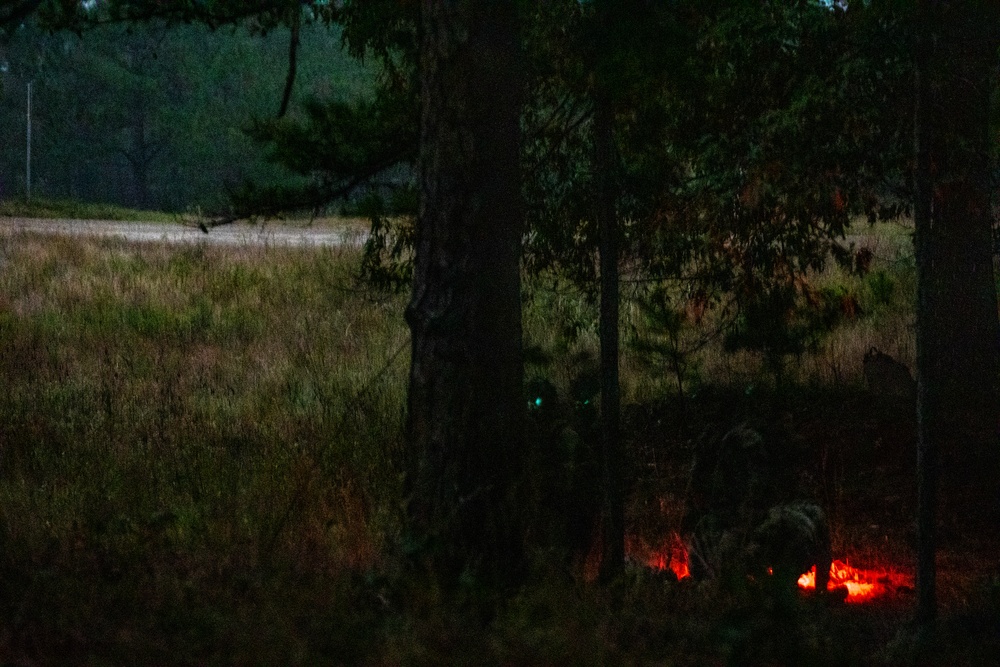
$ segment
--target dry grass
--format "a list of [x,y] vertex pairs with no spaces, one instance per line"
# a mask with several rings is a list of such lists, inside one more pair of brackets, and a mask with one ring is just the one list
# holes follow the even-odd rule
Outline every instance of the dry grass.
[[[875,608],[826,607],[804,599],[785,607],[756,597],[761,591],[682,582],[636,567],[611,587],[592,587],[543,560],[530,585],[485,618],[472,603],[450,600],[425,580],[400,575],[398,554],[401,496],[399,469],[407,354],[403,299],[359,289],[353,277],[357,256],[348,250],[146,245],[24,235],[0,237],[0,576],[0,662],[31,664],[453,664],[898,664],[911,662],[910,642],[896,639],[910,614],[906,596]],[[856,242],[872,244],[877,259],[868,278],[831,270],[810,279],[815,287],[837,286],[856,296],[862,314],[845,322],[790,367],[787,393],[775,394],[754,354],[728,355],[713,341],[688,358],[687,395],[678,399],[673,369],[626,349],[624,420],[632,484],[628,513],[633,540],[655,548],[677,524],[684,504],[691,449],[701,433],[744,419],[780,422],[805,450],[806,471],[833,516],[836,553],[862,564],[905,566],[911,552],[912,468],[900,424],[871,406],[861,383],[860,359],[871,344],[912,363],[909,301],[914,283],[903,230],[878,229]],[[1000,588],[967,573],[993,567],[987,554],[996,540],[983,536],[978,545],[959,541],[942,553],[942,593],[951,602],[938,651],[953,664],[978,664],[998,643],[988,637],[1000,617]],[[551,357],[528,368],[565,388],[597,358],[595,311],[578,293],[534,283],[525,311],[526,338]],[[626,339],[644,331],[640,312],[626,303]],[[688,341],[702,335],[687,324]]]
[[[54,608],[65,632],[85,634],[92,650],[106,642],[158,662],[156,642],[165,642],[173,630],[160,626],[159,615],[177,614],[191,602],[195,615],[169,621],[210,638],[269,597],[265,611],[281,615],[298,603],[272,588],[285,572],[312,577],[328,595],[344,572],[369,569],[384,559],[397,528],[398,479],[394,461],[400,445],[406,334],[399,300],[354,289],[349,251],[128,245],[122,242],[19,235],[0,238],[0,381],[6,389],[0,397],[0,510],[7,568],[28,574],[23,588],[5,589],[5,603],[21,610],[6,629],[51,659],[61,653],[48,645],[48,617]],[[279,658],[303,630],[284,621],[267,655]],[[109,628],[78,625],[91,612],[107,621]],[[199,611],[228,618],[220,627],[197,617]],[[188,650],[211,656],[211,645],[192,640]],[[229,590],[234,581],[244,581],[244,595]],[[67,581],[78,581],[78,591],[65,590]],[[200,597],[188,601],[187,586]]]

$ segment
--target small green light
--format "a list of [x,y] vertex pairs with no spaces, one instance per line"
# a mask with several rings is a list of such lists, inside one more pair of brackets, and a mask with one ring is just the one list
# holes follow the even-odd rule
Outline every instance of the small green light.
[[537,396],[534,402],[534,403],[536,407],[540,407],[542,403],[542,398]]

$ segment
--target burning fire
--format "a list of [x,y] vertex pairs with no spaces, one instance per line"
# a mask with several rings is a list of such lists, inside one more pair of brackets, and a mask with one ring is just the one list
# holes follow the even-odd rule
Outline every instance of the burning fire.
[[[846,601],[850,603],[865,602],[890,592],[901,590],[907,590],[912,587],[911,578],[901,573],[887,570],[870,570],[855,568],[844,561],[834,560],[831,567],[828,591],[834,591],[840,588],[845,588],[847,592]],[[804,590],[815,590],[816,566],[798,579],[798,586]]]
[[626,553],[636,562],[643,563],[650,568],[659,571],[671,570],[678,580],[691,576],[689,568],[687,550],[679,535],[674,534],[669,542],[665,544],[659,549],[651,549],[643,542],[626,537]]
[[654,555],[655,562],[650,562],[651,567],[660,571],[671,569],[678,580],[691,576],[688,563],[686,551],[682,550],[678,552],[674,551],[667,555]]
[[[870,601],[885,594],[912,589],[912,577],[893,570],[855,568],[845,561],[834,560],[831,566],[830,580],[828,586],[829,591],[846,591],[845,601],[849,603],[861,603]],[[626,550],[636,561],[643,562],[650,568],[660,571],[671,570],[679,580],[690,576],[687,551],[682,540],[675,534],[671,540],[660,549],[648,549],[637,543],[627,540]],[[798,579],[798,586],[803,590],[815,590],[816,566]]]

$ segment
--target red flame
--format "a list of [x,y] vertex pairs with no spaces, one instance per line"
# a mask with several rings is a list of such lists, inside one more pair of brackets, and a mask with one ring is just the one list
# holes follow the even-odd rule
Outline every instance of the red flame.
[[[828,592],[846,591],[845,602],[852,603],[866,602],[888,593],[910,590],[913,584],[912,577],[893,570],[856,568],[841,560],[834,560],[832,564]],[[640,542],[627,539],[626,550],[634,560],[645,563],[648,567],[660,571],[671,570],[679,580],[690,576],[687,549],[677,534],[659,549],[650,549]],[[799,578],[798,585],[803,590],[815,590],[815,576],[816,570],[815,566]]]
[[674,534],[671,540],[659,549],[650,549],[642,544],[626,538],[626,551],[633,560],[644,563],[652,569],[663,571],[670,569],[679,580],[690,576],[687,550],[679,535]]
[[[846,601],[850,603],[864,602],[891,592],[912,588],[912,581],[910,577],[899,572],[887,570],[869,570],[851,567],[846,561],[834,560],[831,567],[828,591],[835,591],[839,589],[847,589]],[[815,565],[811,570],[800,577],[798,581],[799,587],[804,590],[814,590],[816,570]]]

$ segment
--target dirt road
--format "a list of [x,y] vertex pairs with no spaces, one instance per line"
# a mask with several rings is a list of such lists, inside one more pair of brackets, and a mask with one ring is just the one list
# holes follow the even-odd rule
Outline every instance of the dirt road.
[[360,246],[364,241],[366,236],[363,232],[326,225],[308,226],[279,225],[271,223],[251,225],[243,223],[227,225],[215,228],[206,233],[196,227],[173,223],[132,222],[84,220],[17,218],[0,216],[0,234],[9,235],[21,232],[30,232],[71,236],[104,237],[119,237],[131,242],[153,242],[225,245],[260,245],[284,247],[337,246],[345,245]]

